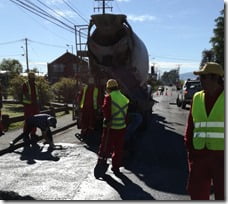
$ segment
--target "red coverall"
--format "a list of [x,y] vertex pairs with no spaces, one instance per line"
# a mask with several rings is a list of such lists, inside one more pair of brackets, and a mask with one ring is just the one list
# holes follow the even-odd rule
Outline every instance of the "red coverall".
[[[193,133],[194,125],[192,117],[191,109],[188,118],[188,120],[185,132],[185,142],[187,150],[189,154],[188,163],[189,161],[189,171],[190,171],[187,188],[192,200],[209,200],[210,194],[211,181],[213,180],[214,191],[216,200],[224,200],[224,151],[220,150],[218,151],[214,151],[206,149],[198,150],[194,150],[192,143],[193,137]],[[220,90],[212,97],[205,94],[205,105],[207,114],[209,115],[212,108],[216,100],[222,91]]]
[[[80,125],[82,130],[86,130],[89,129],[93,130],[95,126],[96,120],[96,111],[93,106],[93,91],[95,87],[96,86],[92,85],[89,84],[85,94],[85,98],[83,107],[81,110],[81,118]],[[82,89],[78,97],[78,102],[80,105],[81,98],[82,100],[83,93],[83,89]]]
[[[37,99],[35,87],[35,83],[33,82],[29,82],[29,83],[31,90],[31,99],[32,103],[30,104],[25,104],[24,102],[24,116],[25,120],[29,117],[39,113],[40,111],[40,110]],[[28,88],[26,83],[24,83],[23,86],[23,93],[24,95],[28,94]],[[33,128],[32,132],[31,130],[31,135],[35,135],[36,131],[36,128]],[[24,132],[26,129],[26,124],[24,124]]]
[[[109,158],[111,154],[112,160],[112,165],[113,169],[117,169],[122,166],[123,153],[124,145],[124,137],[126,130],[126,128],[122,129],[118,129],[118,130],[109,128],[109,138],[107,141],[107,145],[106,147],[107,128],[103,128],[103,130],[100,147],[99,148],[99,153],[98,151],[99,158],[101,157],[105,158]],[[104,118],[106,118],[108,120],[112,119],[111,118],[111,96],[109,95],[105,95],[103,104],[102,109]]]

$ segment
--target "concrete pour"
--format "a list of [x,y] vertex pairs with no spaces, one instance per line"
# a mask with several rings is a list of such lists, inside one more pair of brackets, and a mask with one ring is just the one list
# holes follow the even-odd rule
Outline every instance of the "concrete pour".
[[[83,144],[72,144],[60,143],[56,145],[62,145],[62,149],[60,149],[49,152],[46,145],[39,143],[40,148],[32,151],[29,156],[23,154],[23,148],[17,149],[14,153],[6,154],[0,157],[1,179],[1,190],[8,191],[12,191],[17,193],[21,196],[30,196],[36,200],[105,200],[105,197],[110,200],[111,196],[115,201],[118,196],[109,185],[105,185],[104,181],[95,179],[93,175],[93,170],[97,160],[97,155],[93,152],[87,151]],[[100,190],[100,194],[96,192]]]

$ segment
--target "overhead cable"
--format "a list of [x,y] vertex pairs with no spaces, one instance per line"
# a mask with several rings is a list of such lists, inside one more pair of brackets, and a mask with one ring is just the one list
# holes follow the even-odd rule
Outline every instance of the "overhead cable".
[[80,15],[80,13],[69,4],[70,3],[65,1],[65,0],[62,1],[71,9],[79,16],[88,24],[88,20],[84,18],[84,17]]

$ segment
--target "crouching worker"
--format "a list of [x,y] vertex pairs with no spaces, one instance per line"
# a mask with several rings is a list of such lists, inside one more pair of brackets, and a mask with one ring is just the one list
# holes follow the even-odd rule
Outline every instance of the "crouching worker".
[[50,127],[56,128],[56,124],[57,122],[56,118],[48,114],[37,114],[30,117],[25,120],[25,125],[24,132],[12,141],[10,142],[10,146],[12,146],[20,140],[23,139],[25,143],[25,147],[29,147],[31,145],[29,144],[35,145],[37,141],[32,140],[29,136],[32,131],[34,128],[38,128],[41,130],[43,138],[44,138],[49,145],[49,148],[54,148],[52,133],[50,129]]

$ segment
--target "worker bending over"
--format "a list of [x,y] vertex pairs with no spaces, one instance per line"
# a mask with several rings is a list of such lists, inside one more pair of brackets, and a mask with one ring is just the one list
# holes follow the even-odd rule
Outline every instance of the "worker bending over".
[[52,133],[50,129],[50,127],[56,128],[56,124],[57,122],[56,118],[48,114],[37,114],[35,115],[30,117],[25,120],[26,127],[21,135],[20,135],[12,141],[10,143],[11,146],[18,142],[21,139],[23,139],[25,143],[25,147],[29,147],[31,143],[33,146],[37,142],[31,139],[30,139],[29,135],[32,131],[34,128],[38,128],[41,130],[43,138],[44,138],[49,145],[49,148],[53,148],[54,147]]

